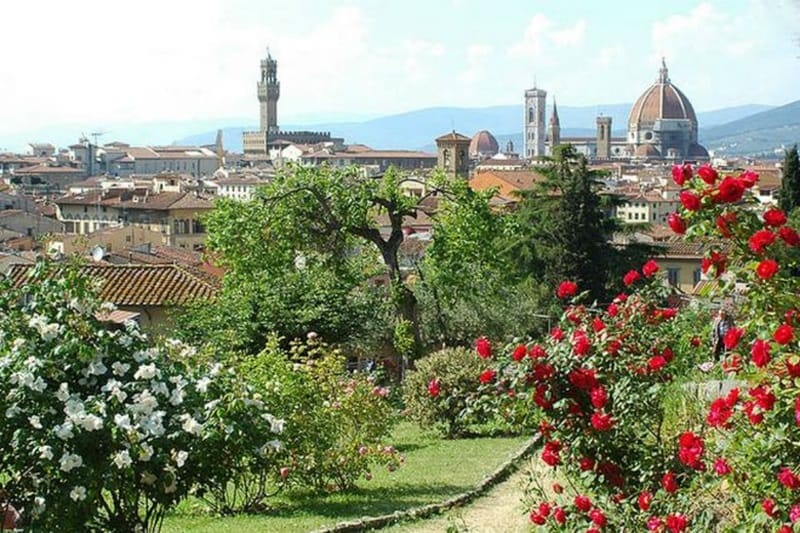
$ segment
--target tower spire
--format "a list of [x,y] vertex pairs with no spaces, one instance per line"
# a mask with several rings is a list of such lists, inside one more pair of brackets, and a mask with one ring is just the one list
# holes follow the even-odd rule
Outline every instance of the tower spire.
[[550,120],[551,125],[560,126],[560,122],[557,110],[556,100],[554,96],[553,98],[553,112],[551,117]]

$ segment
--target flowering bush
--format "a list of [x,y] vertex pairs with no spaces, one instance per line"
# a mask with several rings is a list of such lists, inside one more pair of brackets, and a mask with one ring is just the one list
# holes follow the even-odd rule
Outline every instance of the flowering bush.
[[[790,531],[800,523],[800,365],[795,328],[800,327],[799,289],[800,237],[781,210],[762,206],[748,194],[758,177],[750,172],[722,177],[711,167],[676,166],[672,177],[683,189],[680,194],[682,208],[667,219],[674,232],[705,242],[708,250],[702,269],[719,282],[716,296],[737,301],[737,324],[723,336],[727,354],[718,371],[733,375],[740,385],[710,401],[701,417],[685,416],[690,410],[675,411],[676,398],[687,393],[678,383],[687,376],[697,378],[695,366],[707,325],[681,319],[679,311],[666,306],[657,263],[649,262],[639,271],[630,271],[622,281],[633,292],[620,295],[604,311],[586,308],[573,302],[567,306],[561,322],[543,342],[508,345],[495,356],[493,374],[485,385],[506,390],[507,411],[526,423],[537,423],[543,444],[541,461],[558,468],[569,481],[570,495],[560,486],[533,488],[537,499],[530,516],[534,524],[578,530],[598,530],[605,527],[671,532],[739,528],[762,531]],[[577,294],[571,286],[562,284],[556,292],[565,300]]]
[[[131,321],[115,331],[96,319],[95,312],[109,307],[94,300],[92,284],[73,268],[40,262],[29,273],[25,285],[15,289],[8,278],[0,281],[0,413],[4,419],[0,429],[0,477],[11,500],[21,512],[26,529],[51,531],[102,530],[158,530],[166,510],[194,489],[216,483],[225,486],[229,478],[217,461],[228,454],[218,434],[238,435],[242,429],[260,436],[260,447],[279,448],[278,434],[283,424],[269,413],[264,404],[251,399],[245,390],[234,386],[235,378],[218,364],[200,359],[193,348],[174,341],[153,346]],[[228,416],[237,411],[239,419]]]
[[288,353],[281,350],[275,338],[260,355],[246,358],[240,365],[241,373],[260,393],[268,404],[274,406],[274,412],[286,421],[287,427],[282,436],[284,446],[278,462],[256,474],[274,479],[281,486],[296,485],[326,490],[342,490],[350,488],[359,477],[371,478],[371,469],[381,466],[394,471],[403,460],[395,448],[385,442],[396,420],[390,397],[390,389],[377,383],[374,377],[363,373],[347,373],[343,355],[317,339],[311,339],[306,343],[293,342]]
[[[423,427],[437,427],[445,437],[456,437],[464,434],[470,424],[483,421],[473,407],[478,393],[479,385],[476,379],[488,366],[470,350],[463,348],[447,348],[428,355],[416,362],[414,371],[410,372],[404,381],[404,395],[405,411],[411,419],[417,422]],[[477,346],[480,351],[489,346],[487,339],[480,339]]]

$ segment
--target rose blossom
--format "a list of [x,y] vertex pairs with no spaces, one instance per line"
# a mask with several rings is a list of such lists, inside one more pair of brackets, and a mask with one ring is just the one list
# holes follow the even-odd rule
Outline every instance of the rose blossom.
[[782,226],[778,231],[779,236],[787,245],[791,246],[795,246],[800,245],[800,234],[793,228],[786,226]]
[[577,283],[570,281],[562,281],[559,285],[557,289],[557,296],[562,299],[573,296],[577,293]]
[[763,215],[763,219],[766,225],[773,227],[778,227],[783,225],[787,222],[787,218],[785,213],[781,209],[773,208],[769,208]]
[[485,337],[479,337],[476,342],[476,350],[478,354],[482,358],[491,358],[492,353],[491,348],[491,344],[489,340]]
[[713,467],[714,471],[717,475],[722,476],[729,474],[731,470],[730,466],[724,458],[717,458],[715,462]]
[[758,277],[764,280],[770,279],[777,273],[779,268],[778,264],[775,260],[771,259],[765,259],[758,264],[756,270]]
[[661,481],[661,485],[664,490],[669,493],[673,493],[677,491],[679,487],[674,475],[670,470],[662,476]]
[[680,192],[679,197],[681,203],[684,208],[689,211],[699,211],[701,208],[701,203],[700,199],[697,195],[690,191],[685,190]]
[[651,259],[644,264],[642,268],[642,272],[645,277],[650,277],[656,273],[659,269],[659,265],[656,261]]
[[718,178],[718,174],[716,170],[708,164],[704,164],[697,169],[697,174],[706,184],[710,185],[714,185]]
[[681,165],[674,165],[672,169],[672,177],[675,183],[680,186],[684,185],[686,181],[690,180],[692,177],[692,166],[689,164],[685,164]]
[[773,339],[779,344],[783,345],[787,344],[793,340],[794,336],[793,328],[787,324],[781,324],[775,331],[773,335]]
[[764,252],[764,249],[775,241],[775,233],[767,229],[763,229],[755,232],[749,239],[748,244],[750,249],[753,253],[760,254]]
[[751,360],[756,367],[761,368],[770,362],[770,343],[762,339],[756,339],[753,344],[751,350]]
[[631,271],[627,272],[623,278],[623,282],[625,286],[629,286],[638,281],[641,277],[638,271],[634,270],[629,270]]
[[667,223],[674,233],[679,234],[685,234],[687,227],[685,221],[678,214],[673,212],[668,215],[667,219]]

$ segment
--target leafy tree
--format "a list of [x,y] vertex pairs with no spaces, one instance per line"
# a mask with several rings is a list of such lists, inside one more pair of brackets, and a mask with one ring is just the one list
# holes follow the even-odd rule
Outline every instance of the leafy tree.
[[304,337],[313,330],[331,343],[342,343],[364,335],[373,321],[372,317],[380,317],[382,295],[369,285],[369,279],[375,272],[374,259],[363,254],[345,254],[345,248],[321,248],[316,252],[303,245],[303,238],[295,234],[287,221],[263,202],[243,202],[220,198],[213,213],[206,219],[209,235],[209,249],[227,270],[220,297],[214,304],[199,305],[177,318],[183,336],[194,341],[217,344],[222,348],[257,354],[264,346],[270,334],[275,333],[288,340]]
[[574,280],[595,299],[602,299],[608,292],[609,272],[618,269],[628,253],[622,254],[609,242],[619,226],[617,220],[607,215],[616,200],[612,195],[600,195],[600,172],[589,169],[585,158],[569,144],[557,147],[551,167],[542,170],[547,178],[535,188],[522,193],[522,200],[515,216],[517,235],[510,240],[510,249],[521,266],[553,288],[564,279]]
[[495,190],[473,191],[464,181],[453,183],[449,190],[450,196],[439,203],[433,229],[433,238],[419,267],[421,282],[416,288],[421,304],[424,332],[429,343],[436,341],[449,346],[468,344],[481,335],[497,338],[533,333],[535,326],[540,322],[535,315],[545,312],[551,299],[537,282],[519,269],[502,247],[512,228],[510,215],[489,205]]
[[798,152],[797,145],[795,145],[787,151],[785,155],[782,176],[782,183],[779,198],[779,205],[785,212],[789,213],[800,205],[800,157],[798,157]]
[[[382,259],[389,285],[395,325],[395,346],[402,355],[413,356],[421,352],[417,299],[401,268],[399,250],[404,238],[403,226],[408,218],[416,218],[424,210],[426,199],[437,191],[419,198],[404,193],[403,183],[414,179],[390,169],[381,176],[365,177],[357,168],[335,169],[327,167],[306,167],[294,166],[264,187],[251,204],[234,204],[223,201],[207,222],[210,247],[232,271],[235,280],[239,274],[250,280],[258,279],[271,286],[271,295],[286,288],[286,272],[307,271],[315,280],[326,272],[333,285],[326,285],[328,291],[334,291],[337,282],[353,291],[376,273],[374,266]],[[352,327],[364,323],[365,316],[355,316],[337,304],[336,313],[342,312],[340,321]],[[292,298],[298,314],[312,312],[307,302],[295,293]],[[353,300],[340,297],[339,301],[346,309]],[[253,305],[260,306],[266,302],[257,300]],[[325,319],[335,320],[331,312]]]

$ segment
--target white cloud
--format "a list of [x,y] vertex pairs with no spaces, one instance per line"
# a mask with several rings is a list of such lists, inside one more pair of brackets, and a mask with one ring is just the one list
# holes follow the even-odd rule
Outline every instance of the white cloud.
[[485,78],[484,72],[493,51],[493,47],[485,44],[473,44],[468,47],[466,52],[467,60],[467,67],[458,76],[461,81],[465,83],[472,83]]
[[583,43],[588,23],[582,19],[570,26],[558,27],[544,14],[538,13],[532,17],[525,30],[521,40],[510,47],[508,51],[510,56],[550,61],[555,61],[553,54],[558,50],[565,48],[576,48]]

